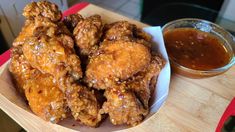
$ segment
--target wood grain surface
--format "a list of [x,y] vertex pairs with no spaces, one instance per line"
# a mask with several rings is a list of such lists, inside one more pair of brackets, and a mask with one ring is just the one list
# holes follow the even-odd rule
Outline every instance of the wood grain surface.
[[[157,113],[144,122],[137,126],[132,128],[127,129],[124,131],[135,132],[149,131],[172,132],[182,132],[187,131],[206,132],[210,132],[215,131],[217,124],[223,113],[230,101],[235,95],[235,68],[234,66],[224,74],[218,76],[204,79],[190,79],[173,73],[171,79],[169,96],[166,102]],[[19,108],[7,99],[4,96],[1,91],[0,98],[0,105],[3,110],[24,128],[29,131],[74,131],[59,125],[49,123],[44,121],[32,114],[29,114],[32,116],[25,116],[24,110]],[[90,4],[85,8],[80,11],[81,15],[88,16],[94,14],[98,14],[102,16],[102,19],[107,22],[111,22],[121,20],[126,20],[136,24],[141,27],[145,27],[147,25],[125,17],[120,15]],[[4,64],[0,69],[1,74],[6,67]],[[6,80],[0,80],[0,84],[4,84]],[[19,110],[16,114],[15,109]],[[37,120],[36,125],[35,120]]]

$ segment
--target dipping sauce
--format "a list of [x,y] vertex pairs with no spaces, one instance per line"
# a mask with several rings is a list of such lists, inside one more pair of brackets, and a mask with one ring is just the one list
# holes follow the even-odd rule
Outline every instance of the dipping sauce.
[[190,28],[177,28],[179,29],[175,29],[168,31],[164,32],[164,37],[166,48],[170,58],[177,63],[188,68],[198,70],[209,70],[222,67],[229,63],[230,59],[230,56],[223,44],[223,42],[213,35],[209,33],[201,31],[196,29]]

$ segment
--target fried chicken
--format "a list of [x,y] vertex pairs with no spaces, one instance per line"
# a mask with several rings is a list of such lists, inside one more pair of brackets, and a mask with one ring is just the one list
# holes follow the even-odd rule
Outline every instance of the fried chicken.
[[[38,70],[44,74],[52,76],[52,77],[45,77],[48,83],[43,84],[44,88],[39,90],[46,94],[50,92],[50,87],[55,87],[51,83],[52,80],[49,80],[53,77],[55,81],[59,88],[65,96],[66,100],[74,118],[84,124],[90,126],[97,126],[101,119],[101,115],[98,113],[100,106],[97,100],[95,95],[87,88],[83,86],[77,82],[82,76],[82,72],[80,64],[80,58],[75,54],[74,47],[74,43],[72,38],[68,30],[64,24],[58,20],[62,17],[58,17],[59,12],[55,6],[49,2],[34,2],[29,4],[24,11],[24,15],[26,16],[27,22],[20,35],[15,41],[15,45],[22,46],[23,55],[30,66]],[[34,112],[40,115],[43,114],[42,109],[37,107],[37,100],[34,100],[34,96],[40,98],[43,104],[48,104],[47,96],[42,96],[36,93],[38,84],[36,80],[30,80],[32,85],[26,85],[28,89],[33,90],[32,93],[26,92],[26,97],[33,101],[29,104]],[[61,101],[59,97],[63,96],[59,93],[48,99]],[[54,115],[55,113],[49,111],[53,108],[47,107],[50,116],[55,116],[55,121],[57,121],[57,116]],[[58,107],[60,107],[57,112],[62,112],[63,106],[58,101]],[[37,80],[42,79],[40,74]],[[28,27],[32,28],[30,31]],[[46,119],[48,117],[42,117]],[[29,13],[31,10],[32,14]],[[65,117],[63,113],[63,117]]]
[[71,32],[73,33],[73,31],[77,24],[82,20],[84,20],[84,18],[78,13],[74,14],[72,14],[65,17],[64,16],[63,22],[70,31]]
[[114,81],[125,80],[147,67],[150,64],[151,56],[149,49],[145,46],[141,44],[135,42],[131,42],[123,41],[119,40],[121,41],[106,41],[102,43],[99,49],[97,54],[99,54],[91,57],[88,66],[87,64],[86,77],[86,81],[90,84],[88,85],[98,89],[105,89],[113,84]]
[[124,21],[117,21],[119,22],[115,22],[110,24],[106,24],[104,27],[104,36],[103,34],[104,40],[114,41],[112,40],[130,40],[134,38],[134,29],[137,27],[133,24],[128,23],[130,22]]
[[9,68],[21,92],[24,93],[31,109],[35,114],[44,119],[56,123],[65,118],[71,113],[74,119],[85,125],[94,127],[98,126],[105,115],[109,115],[110,121],[115,125],[126,124],[134,126],[140,123],[149,112],[149,100],[155,88],[158,74],[164,65],[164,61],[160,55],[156,54],[151,51],[151,36],[135,25],[125,21],[121,21],[105,25],[104,30],[102,21],[100,15],[95,15],[85,18],[78,14],[73,14],[66,17],[61,21],[62,14],[56,5],[46,1],[32,2],[25,7],[23,14],[26,18],[26,22],[19,35],[14,41],[13,46],[10,66]]
[[[64,48],[61,44],[62,41],[59,41],[54,37],[48,40],[46,38],[48,37],[40,36],[40,43],[35,40],[28,42],[33,45],[24,45],[23,48],[26,57],[30,62],[34,66],[46,73],[49,73],[55,77],[60,87],[65,94],[68,105],[75,119],[86,125],[93,126],[97,126],[97,125],[101,119],[101,115],[98,112],[100,108],[99,104],[96,99],[94,94],[86,88],[75,82],[80,77],[82,73],[80,67],[80,61],[76,54],[72,55],[68,53],[69,49]],[[79,71],[76,73],[81,73],[81,74],[74,74],[74,71]],[[65,38],[62,40],[66,42]]]
[[57,80],[63,91],[65,91],[66,86],[66,82],[70,76],[73,78],[71,79],[77,80],[82,77],[82,72],[80,66],[80,62],[79,58],[69,46],[73,44],[73,41],[69,36],[63,35],[51,37],[43,35],[39,36],[41,37],[29,37],[26,42],[28,43],[23,45],[23,52],[26,58],[30,63],[33,67],[38,69],[42,72],[44,73],[48,73],[54,76]]
[[148,113],[148,110],[144,109],[142,104],[141,103],[132,91],[126,89],[126,86],[123,84],[121,84],[116,86],[114,85],[110,88],[105,90],[105,96],[107,99],[107,101],[103,104],[102,111],[100,112],[108,113],[109,115],[110,120],[114,125],[127,124],[133,126],[134,126],[140,123]]
[[25,95],[24,92],[25,90],[23,89],[24,83],[25,85],[26,80],[30,79],[30,75],[34,72],[35,72],[36,69],[32,68],[30,64],[26,61],[24,56],[22,52],[22,48],[21,46],[17,46],[17,47],[12,48],[11,53],[11,59],[9,67],[9,71],[11,72],[15,82],[16,82],[16,86],[18,91],[24,96]]
[[99,111],[101,107],[100,104],[97,100],[96,95],[95,97],[94,92],[88,91],[90,90],[86,87],[81,85],[72,84],[74,85],[69,86],[66,92],[66,96],[68,101],[68,104],[72,112],[73,117],[77,120],[81,122],[83,124],[94,127],[98,126],[102,118],[101,113],[100,115]]
[[[50,18],[58,18],[57,14],[53,12],[61,12],[56,8],[49,2],[34,2],[28,5],[24,10],[24,14],[28,19],[25,21],[30,21],[25,25],[33,25],[30,34],[25,37],[24,32],[26,35],[28,30],[24,30],[20,33],[21,39],[17,39],[15,40],[24,40],[21,42],[23,45],[23,51],[24,55],[31,65],[39,70],[44,73],[48,73],[54,76],[57,80],[59,82],[65,83],[66,80],[63,80],[63,77],[68,75],[73,77],[76,81],[77,80],[82,77],[82,72],[80,66],[80,62],[79,58],[75,53],[74,49],[74,44],[73,40],[69,35],[69,31],[62,22],[53,21],[46,16],[50,16]],[[29,10],[35,10],[33,8],[38,8],[37,12],[29,18],[27,14]],[[35,7],[33,5],[39,5]]]
[[137,26],[126,21],[120,21],[109,24],[106,24],[104,28],[103,40],[114,41],[120,40],[131,41],[135,41],[139,43],[145,44],[147,46],[151,48],[151,38],[152,38],[149,34],[145,33],[142,29],[138,28]]
[[73,34],[75,38],[75,42],[79,49],[81,55],[83,55],[88,56],[92,51],[97,49],[100,38],[102,34],[102,30],[103,26],[101,18],[99,15],[94,15],[80,21],[76,26],[73,32]]
[[[70,36],[69,35],[71,34],[67,28],[60,22],[59,21],[58,25],[55,24],[46,19],[36,19],[35,21],[27,20],[26,20],[25,24],[20,33],[14,41],[13,44],[13,46],[22,46],[28,39],[29,38],[34,36],[35,37],[39,37],[37,36],[43,35],[52,36],[53,34],[57,34],[59,36],[61,34]],[[71,38],[72,43],[68,43],[68,45],[65,45],[71,48],[73,48],[73,41]]]
[[51,3],[47,1],[41,1],[37,2],[33,2],[26,5],[24,9],[23,14],[26,18],[27,19],[31,19],[31,20],[37,17],[47,18],[48,19],[54,22],[57,22],[61,20],[62,14],[60,10],[58,10],[58,6],[55,4]]
[[38,73],[31,75],[30,79],[26,82],[24,86],[25,92],[26,97],[28,101],[30,107],[33,112],[40,117],[45,120],[54,123],[56,123],[63,119],[67,117],[69,111],[68,110],[65,95],[59,88],[54,79],[52,75],[47,74],[43,74],[39,71],[36,72]]
[[109,114],[110,121],[115,125],[126,124],[133,126],[134,126],[140,123],[148,113],[149,111],[149,101],[151,94],[153,91],[155,87],[157,77],[160,71],[163,67],[164,66],[164,62],[161,57],[157,55],[153,55],[152,58],[150,65],[143,70],[138,73],[127,80],[126,81],[113,83],[113,85],[105,90],[105,96],[108,100],[103,104],[101,112]]
[[148,109],[149,107],[149,100],[151,96],[151,93],[153,93],[156,86],[157,77],[163,67],[165,63],[162,58],[158,55],[152,55],[152,57],[150,65],[145,69],[129,79],[126,84],[127,84],[127,89],[128,89],[134,92],[143,105],[145,109]]
[[87,66],[85,79],[89,86],[98,89],[105,89],[105,96],[107,100],[103,105],[101,112],[106,113],[110,116],[110,120],[113,124],[117,125],[122,124],[126,124],[134,126],[141,122],[148,113],[149,111],[149,102],[151,94],[154,90],[156,85],[157,77],[164,65],[163,59],[158,55],[156,55],[150,51],[151,43],[151,36],[146,33],[134,25],[129,23],[125,21],[121,21],[106,25],[104,30],[103,41],[100,45],[99,49],[91,56],[89,62]]
[[43,74],[38,70],[31,67],[31,66],[26,60],[22,52],[21,46],[17,46],[12,49],[11,56],[11,61],[9,69],[10,71],[13,75],[18,85],[18,88],[21,93],[21,94],[25,95],[30,107],[34,113],[45,120],[55,123],[61,120],[66,117],[67,113],[66,104],[65,100],[64,95],[60,90],[55,82],[54,80],[53,82],[53,77],[48,74]]

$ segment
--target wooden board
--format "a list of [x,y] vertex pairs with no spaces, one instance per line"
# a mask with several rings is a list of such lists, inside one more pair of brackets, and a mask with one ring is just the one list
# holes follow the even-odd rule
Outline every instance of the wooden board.
[[[146,121],[135,127],[126,130],[132,132],[153,131],[158,131],[162,132],[169,131],[179,132],[190,131],[206,132],[215,131],[217,124],[223,113],[230,101],[235,95],[235,67],[232,67],[230,70],[223,74],[215,77],[203,79],[190,79],[179,75],[173,74],[171,80],[169,97],[163,107],[154,115]],[[68,131],[68,129],[58,125],[54,124],[48,123],[42,120],[36,125],[29,122],[39,117],[33,116],[29,118],[24,116],[23,111],[18,111],[22,114],[15,114],[14,111],[15,106],[7,100],[4,96],[0,95],[0,105],[4,106],[4,111],[15,120],[24,128],[29,131],[41,130],[46,131]],[[81,15],[88,16],[94,14],[100,14],[104,20],[109,22],[121,20],[127,20],[138,25],[138,26],[143,27],[147,26],[147,25],[114,13],[96,6],[90,4],[85,8],[80,11]],[[3,65],[0,70],[0,74],[3,68],[4,69],[6,65]]]

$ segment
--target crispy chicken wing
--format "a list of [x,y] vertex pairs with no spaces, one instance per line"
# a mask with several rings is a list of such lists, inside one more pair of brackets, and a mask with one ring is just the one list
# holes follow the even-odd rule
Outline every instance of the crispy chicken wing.
[[[79,58],[75,53],[74,48],[73,50],[74,44],[73,39],[69,35],[69,31],[62,22],[54,22],[49,19],[45,15],[45,13],[49,13],[50,15],[54,15],[55,18],[57,14],[51,12],[61,12],[56,8],[51,8],[52,4],[48,2],[44,3],[37,2],[36,5],[40,4],[40,9],[37,9],[38,13],[32,16],[34,18],[31,20],[27,19],[28,22],[25,27],[15,41],[16,44],[20,42],[23,46],[23,51],[24,55],[29,62],[33,67],[38,69],[44,73],[48,73],[52,75],[56,78],[58,82],[65,83],[64,76],[67,76],[67,74],[77,80],[82,77],[82,72],[80,66],[80,62]],[[26,6],[24,14],[27,14],[28,8],[34,8],[34,6]],[[31,25],[28,27],[34,27],[30,31],[30,33],[27,33],[28,30],[26,30],[28,25]],[[44,15],[39,15],[43,13]],[[41,5],[46,4],[43,6]],[[50,17],[53,18],[53,16]]]
[[31,67],[31,66],[26,60],[22,52],[21,46],[17,46],[12,49],[11,57],[11,61],[9,69],[10,71],[13,75],[16,82],[21,93],[25,95],[27,100],[28,100],[30,107],[35,114],[39,116],[45,120],[50,121],[55,123],[61,120],[66,117],[67,113],[66,104],[65,100],[64,95],[60,90],[55,82],[54,80],[53,82],[53,77],[48,74],[43,74],[38,70]]
[[104,33],[103,38],[105,40],[113,41],[120,40],[133,41],[137,41],[138,43],[142,43],[148,46],[149,47],[151,47],[151,38],[152,38],[149,34],[145,33],[142,29],[138,28],[137,26],[126,21],[119,21],[109,24],[105,25],[104,29]]
[[150,94],[155,86],[157,77],[160,71],[164,65],[164,62],[160,56],[154,55],[152,58],[150,65],[143,70],[138,73],[127,80],[122,82],[118,82],[114,84],[105,90],[105,96],[108,100],[103,104],[101,112],[109,114],[111,122],[116,125],[123,124],[127,124],[133,126],[134,126],[141,122],[148,113],[149,109],[149,105],[148,103],[150,98]]
[[34,2],[27,4],[25,8],[24,9],[23,14],[26,18],[27,19],[33,19],[37,17],[40,17],[49,19],[54,22],[60,21],[62,16],[62,14],[60,10],[58,10],[58,6],[55,4],[51,3],[47,1],[41,1],[37,2]]
[[80,66],[80,62],[79,58],[74,52],[68,45],[73,44],[73,41],[69,36],[63,35],[53,37],[49,37],[44,35],[39,36],[41,37],[31,37],[26,40],[27,44],[23,44],[23,52],[26,58],[30,63],[33,67],[39,69],[41,72],[48,73],[54,76],[62,87],[61,87],[64,92],[65,90],[66,86],[67,77],[65,76],[71,76],[75,80],[77,80],[82,77],[82,72]]
[[149,46],[151,41],[151,37],[142,31],[136,28],[135,25],[132,25],[126,22],[118,22],[110,25],[106,31],[105,38],[103,42],[96,53],[92,55],[88,64],[86,72],[86,81],[90,87],[93,87],[99,89],[105,89],[105,96],[108,100],[103,104],[101,112],[106,113],[110,116],[111,122],[116,125],[121,124],[126,124],[134,126],[141,122],[147,114],[149,110],[149,102],[151,94],[155,88],[157,77],[160,71],[164,67],[164,62],[161,57],[150,52]]
[[108,113],[109,115],[110,121],[115,125],[126,124],[134,126],[141,122],[146,115],[148,114],[148,110],[144,109],[142,104],[141,103],[132,91],[126,89],[126,86],[123,84],[119,84],[121,85],[114,86],[108,89],[106,89],[105,94],[106,99],[107,97],[107,102],[104,103],[102,108],[101,112]]
[[12,74],[17,86],[17,90],[23,95],[25,95],[24,93],[25,89],[24,91],[23,87],[26,81],[27,80],[31,77],[29,76],[37,69],[32,68],[30,64],[26,61],[24,55],[22,53],[22,48],[21,46],[17,46],[17,47],[12,48],[11,53],[11,59],[9,67],[9,70]]
[[[46,73],[50,73],[52,75],[56,77],[60,87],[63,91],[65,93],[68,105],[75,119],[81,121],[81,123],[91,126],[96,126],[101,119],[99,112],[100,107],[96,99],[94,94],[86,88],[81,86],[74,81],[82,75],[73,74],[78,70],[77,74],[81,72],[80,65],[80,61],[76,55],[72,55],[65,52],[70,51],[61,46],[61,41],[57,42],[56,38],[51,38],[51,40],[47,40],[42,36],[39,43],[35,39],[35,41],[28,42],[33,45],[24,45],[24,51],[26,57],[30,62],[34,66]],[[73,70],[73,66],[75,67]],[[65,37],[64,40],[65,42]]]
[[50,74],[43,74],[39,71],[36,72],[38,73],[31,75],[31,79],[27,80],[27,81],[24,86],[26,98],[27,98],[29,105],[32,111],[37,115],[45,120],[50,121],[53,123],[56,123],[63,119],[67,117],[68,113],[68,110],[65,95],[59,88],[54,79]]
[[82,20],[84,20],[84,18],[78,13],[74,14],[72,14],[68,16],[64,17],[63,22],[70,31],[71,32],[73,33],[73,31],[77,24]]
[[[24,39],[23,48],[23,53],[26,59],[31,65],[33,67],[38,69],[43,73],[52,75],[55,79],[59,87],[65,95],[68,105],[75,119],[86,125],[91,126],[96,126],[101,119],[101,115],[98,113],[100,106],[96,99],[95,95],[88,88],[84,87],[77,83],[78,79],[82,78],[82,72],[80,64],[80,59],[75,53],[74,48],[74,44],[73,39],[69,36],[69,32],[63,23],[54,21],[50,19],[43,15],[42,16],[39,14],[44,14],[43,9],[38,11],[42,13],[38,13],[35,15],[31,15],[34,17],[31,21],[34,27],[32,35]],[[48,11],[45,13],[49,13],[57,11],[49,8],[53,5],[46,6],[45,7]],[[55,16],[56,14],[51,13]]]
[[[125,124],[134,126],[141,122],[149,112],[149,102],[151,94],[154,90],[159,72],[164,67],[164,61],[161,56],[151,52],[151,36],[135,25],[131,24],[126,21],[121,21],[105,25],[104,30],[102,21],[100,15],[95,15],[85,18],[77,13],[66,17],[61,21],[62,14],[56,5],[46,1],[41,1],[31,3],[26,6],[23,14],[26,18],[26,22],[19,35],[13,43],[11,61],[9,69],[17,83],[17,85],[28,101],[30,107],[35,114],[44,119],[55,123],[67,117],[71,113],[75,120],[83,124],[94,127],[98,126],[104,116],[109,114],[111,123],[116,125]],[[83,64],[77,55],[74,48],[78,49],[78,54],[82,58]],[[83,72],[85,72],[85,76],[83,78]],[[74,40],[76,45],[74,47]]]
[[92,56],[86,70],[86,80],[89,84],[89,86],[92,86],[98,89],[105,89],[111,85],[115,81],[121,80],[125,80],[137,73],[145,68],[150,64],[151,56],[149,49],[145,46],[136,42],[118,41],[110,42],[112,41],[105,41],[105,42],[101,44],[101,46],[98,51],[97,55]]
[[[64,24],[62,22],[58,22],[56,23],[52,22],[49,18],[40,17],[36,17],[33,19],[26,19],[24,26],[21,31],[20,33],[14,41],[13,44],[13,46],[17,46],[22,45],[26,42],[25,41],[28,37],[35,36],[39,36],[41,34],[47,35],[49,36],[62,34],[71,35],[71,34]],[[73,44],[69,46],[72,48],[73,48]]]
[[158,55],[153,55],[151,61],[150,65],[147,68],[140,72],[136,75],[130,78],[127,82],[127,87],[128,89],[133,91],[136,95],[139,100],[140,100],[143,105],[145,109],[147,109],[149,108],[149,104],[148,103],[151,96],[151,93],[153,93],[156,86],[157,77],[163,67],[165,63],[162,58]]
[[73,32],[73,34],[75,38],[75,42],[79,49],[81,55],[88,55],[93,51],[91,50],[96,50],[98,47],[97,43],[98,45],[101,36],[102,34],[102,29],[103,27],[101,17],[98,15],[94,15],[80,21],[75,28]]
[[99,112],[100,108],[101,108],[100,104],[97,100],[96,95],[95,97],[93,90],[91,93],[87,87],[80,85],[72,84],[74,85],[69,86],[66,92],[66,96],[68,101],[68,104],[72,112],[73,117],[74,115],[75,120],[77,120],[86,125],[94,127],[98,126],[102,118],[100,113]]
[[124,21],[118,21],[120,22],[115,22],[110,24],[106,24],[104,27],[104,35],[103,35],[105,40],[113,41],[114,40],[130,40],[134,38],[134,33],[133,33],[134,31],[133,30],[137,27],[133,24],[128,23],[130,22]]

